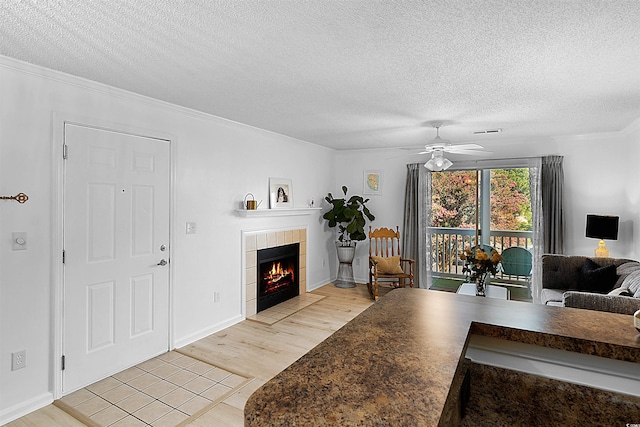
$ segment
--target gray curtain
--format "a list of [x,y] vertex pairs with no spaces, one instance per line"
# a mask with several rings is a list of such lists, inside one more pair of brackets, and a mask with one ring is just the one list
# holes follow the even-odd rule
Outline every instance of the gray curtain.
[[542,289],[542,275],[541,260],[543,252],[543,217],[541,195],[541,166],[542,162],[541,158],[535,158],[530,160],[529,171],[530,196],[532,213],[532,236],[533,246],[532,250],[533,256],[533,261],[531,281],[531,295],[535,303],[539,303]]
[[546,156],[542,158],[541,183],[542,189],[541,194],[543,218],[543,253],[560,254],[564,253],[564,218],[563,191],[564,187],[563,156]]
[[429,267],[427,261],[431,259],[429,238],[430,234],[426,232],[430,217],[431,183],[431,175],[421,163],[407,164],[407,171],[404,207],[404,217],[402,229],[403,257],[415,260],[414,271],[414,282],[416,287],[429,288],[431,276],[428,272]]

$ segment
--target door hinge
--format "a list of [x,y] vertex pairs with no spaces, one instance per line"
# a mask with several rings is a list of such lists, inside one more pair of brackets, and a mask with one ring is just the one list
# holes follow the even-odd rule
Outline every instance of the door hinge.
[[68,147],[65,143],[63,146],[63,159],[67,159],[67,149]]
[[64,370],[65,370],[65,355],[62,355],[61,360],[61,369]]
[[62,257],[62,263],[65,264],[66,262],[66,254],[65,250],[63,250]]

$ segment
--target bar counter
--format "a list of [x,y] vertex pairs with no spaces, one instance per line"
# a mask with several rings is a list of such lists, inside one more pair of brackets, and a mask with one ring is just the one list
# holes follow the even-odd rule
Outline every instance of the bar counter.
[[424,426],[454,425],[459,422],[459,402],[462,364],[470,334],[474,334],[631,362],[640,364],[640,336],[634,327],[631,316],[462,295],[438,291],[405,288],[392,291],[265,384],[250,397],[245,406],[245,425],[250,427],[267,426],[363,426],[391,425]]

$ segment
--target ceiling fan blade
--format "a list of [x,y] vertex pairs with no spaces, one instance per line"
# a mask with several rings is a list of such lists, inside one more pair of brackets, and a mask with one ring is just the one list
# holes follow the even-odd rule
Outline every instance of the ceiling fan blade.
[[449,151],[450,154],[470,155],[479,156],[487,156],[492,154],[493,153],[488,151],[482,150],[483,151],[477,150],[457,150],[453,151]]
[[448,148],[448,144],[441,143],[437,143],[435,144],[431,144],[425,145],[425,153],[429,153],[435,151],[444,151],[447,146]]
[[458,145],[450,145],[445,148],[445,151],[454,152],[454,151],[465,150],[481,150],[484,148],[483,147],[477,144],[460,144]]

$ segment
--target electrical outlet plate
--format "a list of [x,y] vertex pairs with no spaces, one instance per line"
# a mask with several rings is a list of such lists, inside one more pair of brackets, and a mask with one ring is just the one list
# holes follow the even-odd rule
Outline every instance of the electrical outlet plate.
[[26,250],[27,248],[27,233],[25,232],[13,232],[12,235],[12,251]]
[[187,222],[186,225],[186,234],[196,234],[196,223],[194,222]]
[[22,351],[15,352],[11,354],[12,358],[12,371],[14,371],[26,367],[26,350],[20,350]]

